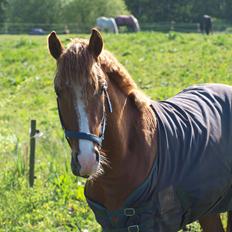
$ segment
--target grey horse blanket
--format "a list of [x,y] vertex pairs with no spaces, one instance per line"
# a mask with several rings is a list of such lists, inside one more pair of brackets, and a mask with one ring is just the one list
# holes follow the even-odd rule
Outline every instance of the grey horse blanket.
[[104,232],[175,232],[185,225],[194,221],[207,214],[232,210],[232,87],[219,84],[207,84],[189,87],[172,98],[165,101],[156,102],[152,102],[151,106],[156,114],[158,125],[158,153],[149,176],[144,181],[128,198],[121,209],[114,211],[109,211],[103,206],[87,198],[89,206],[93,209],[97,220],[101,225]]

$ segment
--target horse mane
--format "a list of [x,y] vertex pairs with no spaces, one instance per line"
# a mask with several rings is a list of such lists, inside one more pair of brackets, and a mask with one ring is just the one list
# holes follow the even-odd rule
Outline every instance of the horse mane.
[[115,83],[125,95],[132,99],[139,110],[143,110],[145,106],[146,107],[149,106],[149,102],[150,102],[149,98],[138,88],[135,82],[131,77],[127,70],[125,68],[114,56],[114,55],[107,50],[104,50],[101,54],[99,58],[100,63],[103,69],[111,81]]
[[[88,41],[84,39],[73,39],[68,45],[58,61],[58,71],[56,76],[55,83],[58,86],[62,86],[61,79],[59,76],[63,79],[64,77],[69,78],[66,82],[68,81],[77,82],[75,81],[83,82],[87,81],[94,89],[98,90],[98,85],[96,80],[96,76],[91,74],[91,67],[95,69],[95,71],[99,73],[98,77],[102,76],[98,66],[92,67],[94,63],[94,59],[88,49],[86,49],[88,45]],[[98,63],[103,71],[116,86],[118,86],[121,91],[132,100],[140,111],[143,111],[145,107],[149,106],[149,98],[144,94],[139,89],[134,81],[128,72],[120,62],[115,58],[113,54],[104,49],[98,58]],[[86,78],[77,80],[77,73],[84,73],[89,76],[88,81]]]
[[[66,49],[63,52],[58,60],[57,71],[56,73],[55,84],[58,88],[62,88],[65,83],[71,85],[72,83],[76,83],[81,84],[85,88],[87,83],[93,90],[97,91],[99,86],[98,85],[98,81],[96,80],[96,76],[92,74],[91,70],[94,60],[90,52],[86,49],[88,45],[87,40],[83,39],[72,39],[70,43],[68,44]],[[87,76],[90,78],[83,78]],[[83,75],[78,75],[81,73]],[[88,91],[88,88],[85,90]]]
[[135,105],[139,112],[141,121],[140,120],[140,125],[143,132],[144,133],[144,137],[148,144],[151,145],[153,141],[153,137],[151,131],[153,130],[150,128],[156,129],[156,121],[151,120],[150,110],[150,105],[151,101],[137,86],[135,82],[131,77],[127,70],[124,67],[113,55],[113,54],[104,49],[99,58],[99,61],[103,70],[107,75],[111,82],[115,83],[124,94],[130,98]]

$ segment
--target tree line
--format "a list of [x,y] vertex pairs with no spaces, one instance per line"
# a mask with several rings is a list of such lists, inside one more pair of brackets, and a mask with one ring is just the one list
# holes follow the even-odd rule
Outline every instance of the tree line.
[[132,0],[134,1],[129,0],[125,0],[127,6],[129,10],[135,14],[142,22],[165,22],[170,21],[191,23],[195,22],[199,22],[200,17],[205,14],[207,14],[215,18],[224,20],[228,21],[232,21],[232,0],[180,0]]
[[8,23],[57,24],[75,23],[80,31],[95,25],[96,18],[100,16],[113,17],[122,14],[133,14],[138,18],[141,23],[166,22],[174,21],[177,22],[199,22],[200,17],[204,14],[208,14],[216,18],[228,21],[232,21],[232,0],[149,0],[86,0],[0,0],[0,24]]
[[0,23],[9,25],[14,23],[14,25],[18,24],[36,24],[34,25],[42,24],[46,25],[63,24],[75,24],[78,31],[83,31],[87,28],[93,27],[95,24],[96,18],[100,16],[113,17],[117,15],[129,13],[126,6],[124,0],[58,0],[0,0]]

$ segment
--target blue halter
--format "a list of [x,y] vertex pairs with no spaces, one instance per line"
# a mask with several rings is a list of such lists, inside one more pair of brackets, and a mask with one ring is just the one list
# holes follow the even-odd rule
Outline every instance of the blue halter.
[[[75,131],[71,130],[67,130],[65,129],[59,106],[59,102],[57,97],[58,114],[59,112],[60,121],[65,134],[65,137],[68,138],[72,138],[86,140],[91,141],[99,145],[100,147],[102,144],[103,139],[104,141],[104,135],[106,127],[106,114],[103,106],[103,116],[101,124],[101,131],[100,136],[98,136],[94,134],[82,132]],[[106,98],[109,109],[109,112],[112,113],[112,106],[109,95],[107,91],[107,86],[105,83],[102,87],[102,93],[104,93]]]

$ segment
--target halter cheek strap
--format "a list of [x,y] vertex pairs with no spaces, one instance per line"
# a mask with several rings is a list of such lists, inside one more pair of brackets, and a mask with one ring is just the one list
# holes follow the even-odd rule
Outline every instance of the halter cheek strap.
[[108,88],[106,84],[105,83],[102,87],[102,91],[104,92],[107,102],[110,114],[111,112],[112,114],[112,106],[109,95],[107,89]]
[[[103,139],[104,141],[104,135],[106,127],[106,114],[103,105],[103,116],[101,124],[101,131],[100,136],[98,136],[94,134],[84,132],[80,132],[71,130],[66,130],[64,127],[64,125],[60,110],[58,98],[57,99],[58,112],[59,114],[60,120],[63,130],[64,128],[65,137],[68,138],[72,138],[86,140],[91,141],[99,145],[100,147],[102,144]],[[109,95],[107,91],[107,85],[103,85],[102,88],[102,93],[106,94],[105,95],[105,98],[107,102],[107,104],[109,108],[109,112],[112,113],[112,106]]]

